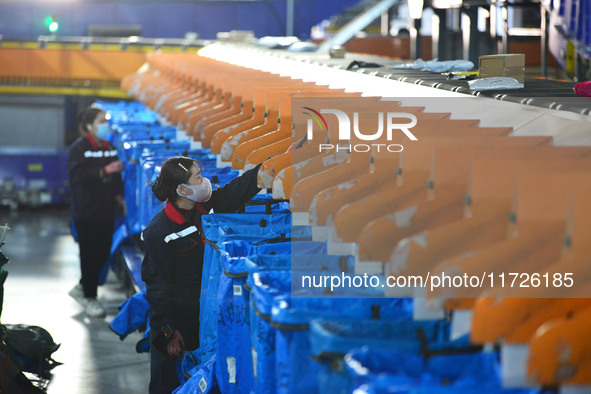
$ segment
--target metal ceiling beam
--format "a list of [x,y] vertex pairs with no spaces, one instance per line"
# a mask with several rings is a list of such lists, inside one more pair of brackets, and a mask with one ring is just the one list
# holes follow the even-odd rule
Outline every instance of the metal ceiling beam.
[[324,52],[328,52],[331,47],[338,45],[343,45],[357,33],[369,25],[383,13],[399,2],[401,0],[382,0],[368,8],[345,25],[332,37],[326,41],[319,47],[318,51]]

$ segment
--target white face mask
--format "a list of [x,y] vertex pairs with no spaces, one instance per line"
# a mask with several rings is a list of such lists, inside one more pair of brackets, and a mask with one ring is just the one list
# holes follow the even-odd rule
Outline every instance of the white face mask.
[[201,184],[197,185],[192,185],[182,184],[182,186],[192,190],[193,194],[188,195],[184,195],[180,193],[179,189],[177,187],[177,193],[178,195],[189,199],[196,202],[207,202],[211,198],[212,190],[211,184],[208,178],[203,178]]
[[112,131],[108,123],[104,122],[106,123],[100,123],[97,127],[97,131],[96,135],[101,139],[105,139],[110,135]]

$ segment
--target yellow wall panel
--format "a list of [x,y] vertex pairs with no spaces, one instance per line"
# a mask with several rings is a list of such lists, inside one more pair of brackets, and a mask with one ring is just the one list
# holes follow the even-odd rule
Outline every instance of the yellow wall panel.
[[73,79],[97,79],[118,80],[136,71],[145,61],[146,54],[142,52],[110,51],[34,49],[14,49],[2,47],[0,51],[0,76],[68,78]]

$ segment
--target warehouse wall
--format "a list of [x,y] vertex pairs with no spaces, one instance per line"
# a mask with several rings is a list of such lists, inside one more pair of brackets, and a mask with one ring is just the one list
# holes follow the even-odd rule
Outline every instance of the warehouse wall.
[[[266,0],[246,2],[210,1],[193,1],[161,2],[144,0],[108,1],[101,2],[85,0],[76,2],[53,0],[5,0],[0,2],[0,33],[5,38],[35,38],[40,35],[49,34],[44,20],[54,12],[59,23],[58,35],[67,36],[87,35],[89,24],[138,24],[142,26],[143,37],[182,38],[187,31],[199,32],[201,38],[215,38],[216,32],[234,30],[253,30],[257,37],[268,35],[285,35],[286,7],[286,0]],[[358,0],[295,0],[295,11],[294,34],[302,38],[307,38],[312,26],[354,4]]]
[[54,148],[58,149],[64,147],[64,131],[65,127],[64,96],[42,96],[0,95],[0,146],[39,147]]

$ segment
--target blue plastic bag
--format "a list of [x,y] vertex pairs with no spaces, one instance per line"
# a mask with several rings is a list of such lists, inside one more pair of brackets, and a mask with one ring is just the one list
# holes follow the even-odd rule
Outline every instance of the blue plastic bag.
[[319,371],[318,376],[319,392],[347,393],[351,386],[351,379],[345,372],[343,357],[349,351],[364,346],[402,353],[418,354],[425,345],[427,346],[448,341],[449,335],[449,323],[442,321],[413,321],[404,317],[398,320],[381,321],[375,320],[360,320],[342,319],[336,320],[315,319],[311,321],[311,331],[310,336],[311,354],[318,362]]
[[275,338],[276,330],[271,325],[271,312],[274,298],[289,293],[291,286],[291,275],[289,271],[263,271],[250,274],[247,281],[251,292],[250,316],[251,326],[251,345],[253,361],[255,368],[255,392],[276,393],[275,364]]
[[475,393],[518,393],[529,394],[538,393],[538,390],[512,390],[502,389],[498,354],[494,352],[483,352],[459,354],[440,355],[426,358],[417,353],[389,351],[365,347],[351,351],[344,358],[347,373],[351,378],[351,384],[349,391],[373,393],[406,393],[410,394],[429,393],[451,394],[460,392]]
[[318,364],[311,361],[311,350],[309,336],[309,324],[312,319],[319,317],[327,319],[337,319],[347,317],[361,319],[384,319],[405,320],[412,318],[412,299],[334,298],[292,298],[289,293],[275,298],[272,310],[272,321],[271,326],[276,329],[276,355],[277,389],[278,393],[304,392],[309,393],[318,392]]
[[144,290],[135,294],[130,298],[121,304],[119,313],[115,317],[109,324],[109,328],[119,336],[122,341],[126,336],[135,331],[146,326],[148,315],[148,311],[150,306],[145,296],[145,288]]
[[[233,214],[213,214],[203,216],[202,223],[205,237],[212,242],[221,244],[226,241],[242,239],[256,242],[266,239],[272,239],[290,233],[291,229],[290,222],[292,217],[288,214],[259,215]],[[205,247],[201,289],[200,310],[200,339],[202,345],[215,341],[217,337],[217,291],[222,270],[221,269],[219,247],[207,243]],[[227,223],[236,223],[231,226]]]
[[186,373],[188,380],[174,391],[173,394],[190,394],[201,393],[203,394],[219,392],[215,374],[216,356],[212,355],[208,360],[195,367]]
[[216,374],[221,391],[225,393],[249,393],[254,385],[252,358],[250,350],[249,299],[249,294],[244,287],[248,274],[241,259],[233,258],[222,258],[223,264],[223,273],[220,277],[217,302],[218,310],[217,335],[221,340],[217,340],[217,355]]

